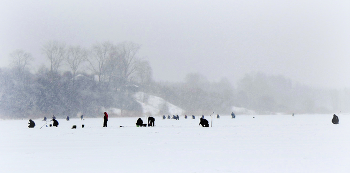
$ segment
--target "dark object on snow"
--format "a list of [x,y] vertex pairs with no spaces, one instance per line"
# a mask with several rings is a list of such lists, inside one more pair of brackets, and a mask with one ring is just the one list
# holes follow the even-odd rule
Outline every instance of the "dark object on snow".
[[52,127],[52,124],[48,125],[51,127]]
[[53,114],[52,119],[56,119],[56,118]]
[[198,124],[203,126],[201,127],[209,127],[209,124],[207,120],[203,118],[200,118],[200,123]]
[[185,115],[185,119],[187,119],[187,115]]
[[192,119],[195,119],[195,117],[196,116],[192,115]]
[[168,115],[167,119],[170,119],[170,115]]
[[335,124],[339,124],[339,120],[338,115],[337,117],[334,113],[332,120],[332,123]]
[[83,120],[83,115],[80,116],[81,120]]
[[82,128],[84,128],[84,124],[82,124]]
[[44,116],[43,121],[46,121],[48,119],[45,117]]
[[69,121],[69,116],[68,117],[67,115],[66,120]]
[[173,115],[173,119],[178,120],[179,120],[179,115],[175,115],[177,116]]
[[104,120],[103,127],[107,127],[108,116],[107,112],[104,112]]
[[155,118],[153,117],[148,117],[148,126],[154,126]]
[[75,125],[73,125],[71,129],[76,129],[78,127]]
[[166,117],[167,116],[163,115],[163,119],[166,119]]
[[235,118],[235,114],[232,112],[231,114],[232,118]]
[[[55,119],[51,120],[53,121],[53,126],[57,127],[59,124],[57,120]],[[51,126],[50,125],[50,127],[51,127]]]
[[220,115],[218,113],[217,116],[218,120],[220,117]]
[[28,125],[29,123],[28,127],[30,128],[34,128],[35,126],[35,122],[33,120],[29,119],[29,122]]
[[139,127],[146,127],[147,124],[143,124],[143,120],[140,118],[139,117],[136,123],[136,126]]
[[203,114],[201,118],[204,118],[204,116]]

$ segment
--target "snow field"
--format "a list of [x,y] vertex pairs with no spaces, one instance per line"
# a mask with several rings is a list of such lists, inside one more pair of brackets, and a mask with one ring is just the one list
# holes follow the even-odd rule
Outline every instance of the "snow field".
[[[124,172],[228,172],[292,172],[349,172],[350,145],[349,132],[350,117],[343,115],[339,116],[340,124],[334,126],[331,122],[332,115],[275,115],[238,115],[235,120],[228,116],[221,116],[219,120],[213,117],[213,127],[205,128],[198,126],[199,115],[195,120],[181,116],[179,120],[156,118],[155,127],[135,127],[137,118],[109,118],[108,128],[102,128],[103,118],[73,119],[69,121],[58,119],[60,124],[58,128],[52,127],[39,128],[45,123],[40,120],[34,120],[37,126],[33,129],[27,128],[28,120],[0,120],[1,133],[0,138],[0,172]],[[77,129],[70,129],[73,124],[77,125]],[[211,118],[206,116],[207,121],[211,122]],[[85,128],[81,129],[81,124],[85,124]],[[145,123],[146,119],[142,117]]]

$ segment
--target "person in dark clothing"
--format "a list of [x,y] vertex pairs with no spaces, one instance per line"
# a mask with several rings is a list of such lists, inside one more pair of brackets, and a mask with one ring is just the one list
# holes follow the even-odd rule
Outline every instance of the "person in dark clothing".
[[187,119],[187,115],[185,115],[185,119]]
[[203,126],[201,127],[209,127],[209,124],[207,120],[203,118],[200,118],[200,123],[198,124]]
[[153,117],[148,117],[148,126],[154,126],[155,118]]
[[192,119],[195,119],[195,117],[196,116],[192,115]]
[[69,116],[68,117],[67,115],[66,120],[69,121]]
[[220,115],[218,113],[217,116],[218,120],[220,117]]
[[56,118],[53,114],[52,119],[56,119]]
[[28,125],[29,123],[28,127],[30,128],[34,128],[35,126],[35,122],[33,120],[29,119],[29,122]]
[[82,114],[80,118],[81,118],[82,121],[83,119],[83,115]]
[[43,121],[46,121],[48,119],[45,117],[44,116]]
[[235,114],[232,112],[231,114],[232,118],[235,118]]
[[53,126],[57,127],[59,124],[57,120],[56,119],[52,119],[53,123]]
[[337,117],[334,113],[332,120],[332,123],[335,124],[339,124],[339,120],[338,115]]
[[167,116],[163,115],[163,119],[166,119],[166,117]]
[[144,127],[142,126],[146,127],[147,124],[143,124],[143,120],[140,118],[139,117],[136,123],[136,126],[139,127]]
[[104,112],[104,120],[103,127],[107,127],[108,116],[107,112]]

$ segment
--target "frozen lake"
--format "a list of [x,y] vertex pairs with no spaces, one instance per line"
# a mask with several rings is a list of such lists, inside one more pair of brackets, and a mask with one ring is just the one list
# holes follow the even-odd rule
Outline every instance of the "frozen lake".
[[[213,127],[205,128],[198,126],[199,117],[186,119],[181,115],[179,120],[168,119],[164,120],[160,117],[156,117],[155,127],[135,127],[137,118],[109,118],[108,128],[102,128],[103,118],[79,119],[73,119],[69,121],[58,119],[60,125],[56,128],[44,127],[40,129],[44,122],[40,120],[35,120],[36,126],[33,130],[27,127],[28,120],[0,120],[1,133],[0,138],[0,172],[102,172],[106,173],[113,172],[131,173],[136,172],[177,172],[201,173],[206,172],[244,172],[248,173],[275,172],[281,173],[312,172],[350,172],[350,116],[339,114],[340,124],[336,125],[331,124],[332,114],[328,115],[258,115],[238,115],[234,120],[229,116],[223,116],[219,119],[213,118]],[[73,124],[78,125],[77,129],[71,129]],[[204,117],[210,122],[210,116]],[[83,123],[85,128],[80,128]]]

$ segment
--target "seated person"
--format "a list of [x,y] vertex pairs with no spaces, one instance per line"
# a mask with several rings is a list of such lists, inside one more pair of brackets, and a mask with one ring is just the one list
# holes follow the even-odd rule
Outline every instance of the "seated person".
[[29,123],[28,127],[30,128],[34,128],[35,126],[35,122],[34,121],[30,119],[28,125]]

